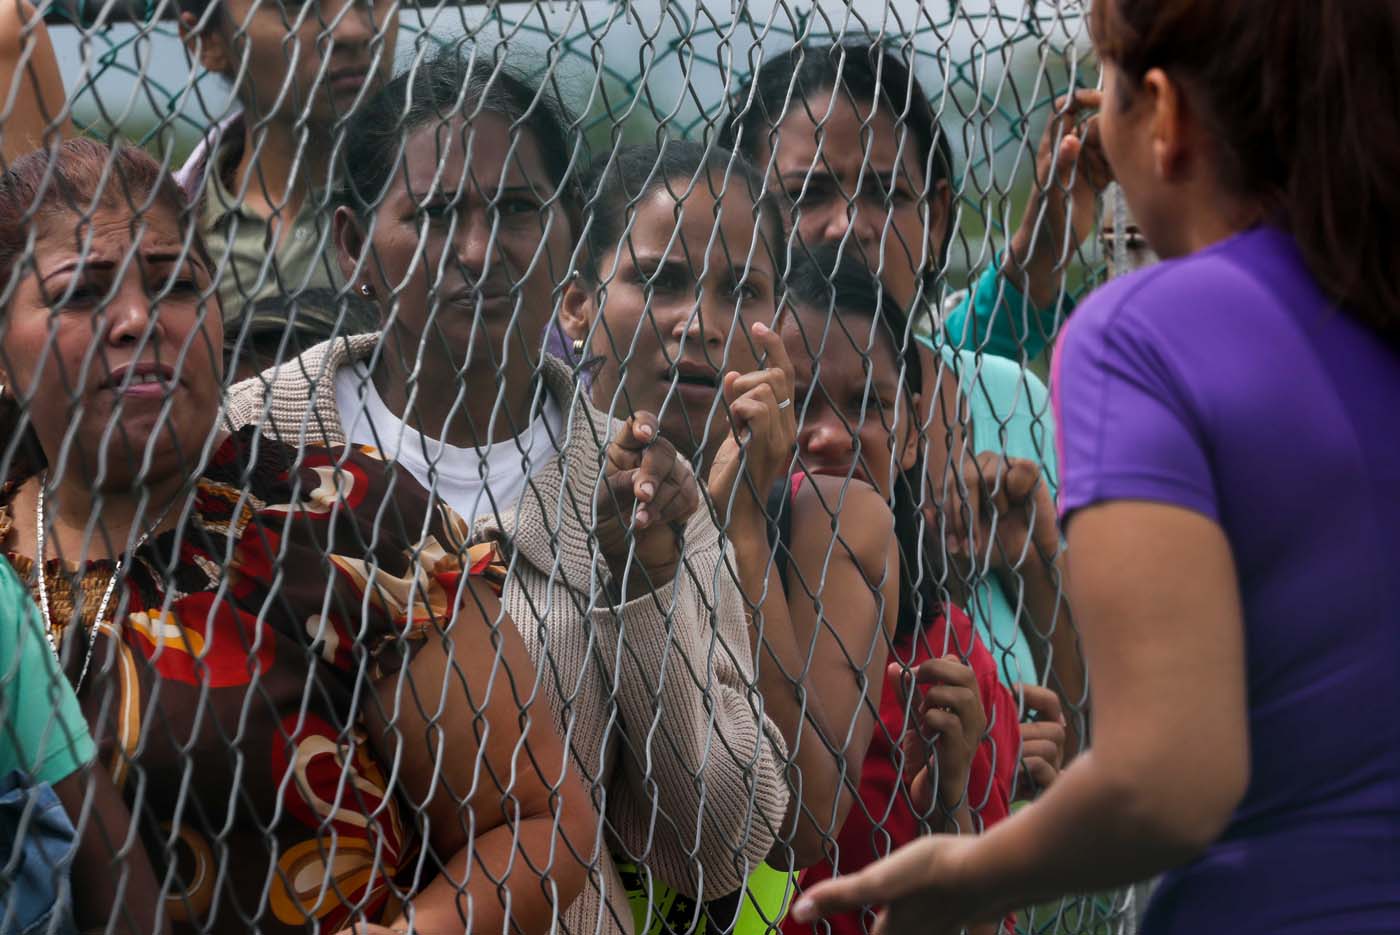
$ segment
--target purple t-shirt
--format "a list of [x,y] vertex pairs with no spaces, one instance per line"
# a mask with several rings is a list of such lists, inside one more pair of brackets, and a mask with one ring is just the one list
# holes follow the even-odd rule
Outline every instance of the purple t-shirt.
[[1256,228],[1189,256],[1116,280],[1096,292],[1078,311],[1061,339],[1052,391],[1059,429],[1062,510],[1069,523],[1075,510],[1104,501],[1130,499],[1173,504],[1208,516],[1223,528],[1236,560],[1244,612],[1252,773],[1249,788],[1226,833],[1202,858],[1167,875],[1151,907],[1144,933],[1400,933],[1400,354],[1331,304],[1311,277],[1291,236],[1272,228]]

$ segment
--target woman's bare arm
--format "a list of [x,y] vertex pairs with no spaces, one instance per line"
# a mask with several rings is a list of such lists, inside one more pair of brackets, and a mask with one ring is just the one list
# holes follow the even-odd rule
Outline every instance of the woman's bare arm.
[[487,587],[464,577],[460,615],[446,634],[432,627],[402,672],[381,678],[377,685],[378,709],[366,716],[371,740],[383,764],[396,764],[399,793],[407,804],[428,819],[428,842],[444,866],[436,878],[412,898],[394,928],[428,932],[495,931],[546,932],[582,890],[597,834],[597,813],[569,763],[549,705],[539,692],[534,666],[517,631]]
[[6,168],[18,158],[46,145],[75,135],[63,82],[49,31],[35,7],[29,0],[0,0],[0,168]]
[[1093,745],[1066,770],[1042,798],[978,838],[926,838],[853,876],[815,888],[793,910],[801,920],[867,903],[887,904],[886,931],[948,932],[970,919],[985,919],[1062,893],[1101,890],[1149,877],[1195,857],[1222,833],[1246,789],[1250,772],[1243,617],[1233,557],[1222,528],[1205,516],[1172,505],[1123,501],[1087,508],[1074,515],[1069,527],[1070,591],[1085,645],[1096,701]]
[[[843,826],[858,789],[862,765],[874,730],[888,649],[897,618],[899,567],[892,513],[877,492],[864,483],[810,476],[794,498],[791,551],[786,591],[770,568],[768,543],[763,532],[749,538],[754,544],[735,544],[746,597],[762,611],[764,644],[757,648],[760,687],[769,714],[784,732],[802,793],[790,802],[784,839],[775,846],[768,863],[800,870],[825,858],[827,846]],[[834,525],[831,517],[837,510],[844,519]]]
[[[95,761],[55,784],[54,792],[81,834],[71,870],[75,919],[82,932],[111,932],[117,935],[146,935],[169,932],[169,921],[158,911],[162,905],[161,889],[144,847],[135,829],[128,809],[105,768]],[[83,821],[85,804],[90,806]]]

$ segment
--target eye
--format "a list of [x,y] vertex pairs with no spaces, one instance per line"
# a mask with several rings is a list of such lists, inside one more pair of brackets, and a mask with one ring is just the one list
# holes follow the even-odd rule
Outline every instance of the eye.
[[808,205],[823,203],[830,200],[837,195],[838,189],[829,179],[821,178],[815,178],[807,181],[805,187],[799,183],[789,188],[789,197],[794,203]]
[[657,293],[674,295],[686,292],[689,288],[689,278],[680,266],[673,264],[666,264],[643,276],[644,283]]
[[731,296],[741,302],[748,302],[757,301],[764,297],[764,292],[755,282],[749,279],[740,279],[732,284],[729,290]]
[[87,309],[101,302],[105,297],[106,290],[98,283],[83,276],[65,283],[57,283],[51,286],[52,299],[49,305],[56,310]]
[[433,224],[440,224],[451,219],[457,207],[451,202],[444,199],[438,199],[419,206],[417,212],[419,216],[426,218]]
[[541,206],[537,200],[528,196],[520,195],[504,196],[496,203],[496,209],[502,218],[512,218],[531,215],[536,215],[541,211]]

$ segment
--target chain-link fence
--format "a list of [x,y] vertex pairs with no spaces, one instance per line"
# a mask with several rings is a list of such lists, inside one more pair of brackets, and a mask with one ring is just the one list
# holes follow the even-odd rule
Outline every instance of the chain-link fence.
[[[1077,297],[1103,275],[1099,221],[1107,175],[1092,119],[1097,78],[1080,3],[979,1],[428,5],[369,0],[72,5],[0,0],[3,180],[0,184],[0,415],[6,428],[0,513],[7,656],[0,668],[4,931],[339,931],[358,923],[422,931],[809,931],[785,916],[795,893],[930,833],[978,833],[1035,797],[1088,741],[1088,698],[1055,520],[1056,458],[1044,359]],[[1025,908],[1001,923],[1007,931],[1093,933],[1131,930],[1132,898],[1111,893]],[[868,931],[875,908],[828,923],[834,932]]]

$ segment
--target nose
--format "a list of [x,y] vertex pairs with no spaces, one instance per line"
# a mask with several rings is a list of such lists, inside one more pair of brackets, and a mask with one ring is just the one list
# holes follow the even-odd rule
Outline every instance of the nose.
[[334,44],[352,50],[356,50],[367,47],[376,34],[378,27],[374,20],[374,4],[365,0],[343,0],[343,2],[329,5],[331,18],[327,30]]
[[854,450],[853,427],[848,425],[832,407],[822,404],[819,391],[801,415],[797,441],[799,450],[803,456],[811,459],[814,467],[818,465],[844,465],[848,463]]
[[724,343],[735,312],[733,301],[727,296],[718,295],[711,289],[705,289],[697,302],[684,302],[674,303],[675,317],[671,324],[671,335],[678,342],[682,342],[689,347],[702,349],[710,363],[718,367],[722,363]]
[[822,212],[818,229],[820,242],[824,244],[837,244],[854,240],[854,245],[864,252],[863,260],[874,269],[879,260],[878,253],[883,224],[881,214],[873,209],[860,198],[852,199],[848,202],[844,199],[834,199]]
[[154,344],[163,333],[158,313],[153,312],[151,299],[142,283],[129,277],[109,302],[104,313],[105,334],[104,339],[110,346],[119,347],[140,343],[150,333],[149,339]]
[[480,283],[486,275],[493,251],[493,227],[488,212],[474,207],[459,214],[454,243],[455,258],[473,283]]

